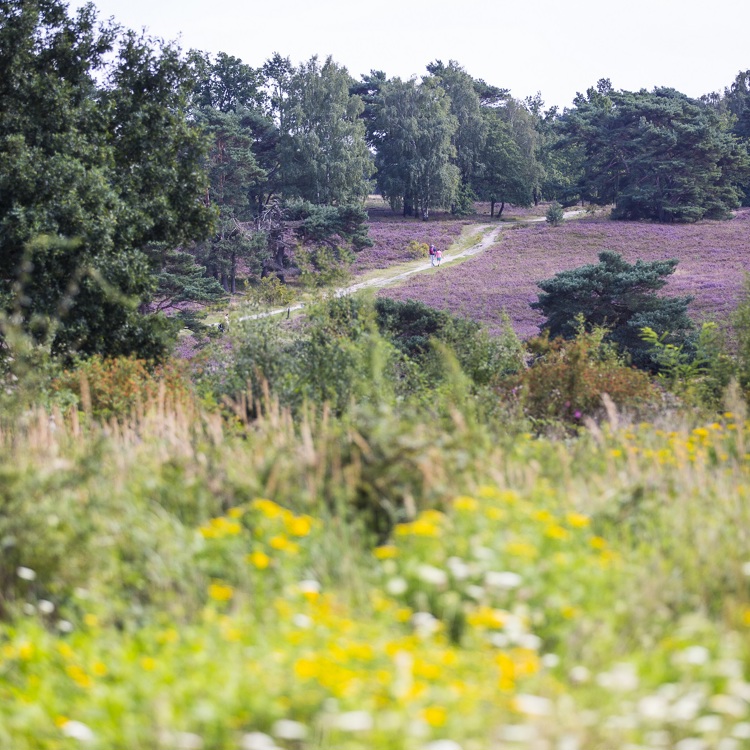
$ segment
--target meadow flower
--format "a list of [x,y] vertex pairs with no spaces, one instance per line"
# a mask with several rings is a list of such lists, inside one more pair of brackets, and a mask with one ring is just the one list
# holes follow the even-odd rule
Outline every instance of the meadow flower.
[[351,732],[366,731],[373,729],[374,725],[374,721],[372,716],[368,711],[360,710],[343,713],[336,717],[335,724],[338,729]]
[[634,690],[638,687],[639,681],[635,666],[627,662],[623,662],[614,665],[609,672],[600,673],[597,677],[597,684],[606,689],[615,690],[625,692]]
[[240,746],[241,750],[276,750],[276,746],[272,737],[262,732],[251,732],[243,735],[240,742]]
[[246,559],[259,570],[263,570],[269,567],[271,559],[264,551],[257,550],[247,555]]
[[695,645],[687,648],[675,656],[676,661],[686,664],[698,666],[705,664],[710,660],[710,653],[708,649],[702,646]]
[[210,598],[218,602],[225,602],[229,600],[233,597],[234,593],[232,586],[220,583],[211,583],[208,588],[208,594]]
[[32,569],[28,567],[23,566],[19,566],[16,570],[16,575],[23,580],[32,581],[36,580],[36,572]]
[[545,716],[551,714],[553,704],[549,699],[534,695],[526,694],[519,694],[514,697],[512,704],[516,711],[531,716]]
[[308,731],[308,727],[300,722],[287,719],[281,719],[274,723],[272,729],[272,734],[276,737],[287,740],[303,740],[307,737]]
[[450,739],[438,739],[424,745],[423,750],[462,750],[462,746],[455,741]]
[[408,589],[408,582],[403,578],[399,577],[395,577],[387,580],[385,587],[387,593],[393,596],[399,596],[405,593]]
[[411,620],[412,624],[417,633],[423,636],[429,636],[440,630],[440,622],[430,612],[416,612],[412,615]]
[[687,737],[677,742],[674,746],[674,750],[707,750],[707,744],[703,739],[691,737]]
[[436,567],[428,564],[420,564],[416,571],[417,577],[424,582],[437,587],[445,586],[448,581],[448,576],[445,570]]
[[487,571],[484,578],[485,582],[488,587],[504,590],[510,590],[516,588],[521,585],[522,579],[520,575],[516,573],[508,571]]
[[55,609],[55,605],[51,601],[44,599],[38,601],[38,609],[40,613],[45,614],[51,614]]
[[452,556],[446,562],[447,565],[454,579],[459,580],[464,580],[471,575],[471,568],[467,563],[458,557]]
[[90,742],[95,740],[95,734],[87,725],[79,721],[69,720],[62,725],[61,730],[65,736],[83,742]]

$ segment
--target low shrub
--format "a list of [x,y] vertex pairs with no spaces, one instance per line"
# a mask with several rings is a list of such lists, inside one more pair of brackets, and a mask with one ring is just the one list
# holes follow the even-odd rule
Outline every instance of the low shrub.
[[128,417],[134,409],[160,397],[185,404],[192,400],[192,391],[185,363],[175,360],[170,360],[164,364],[155,366],[144,360],[133,357],[104,358],[97,355],[80,361],[75,368],[65,371],[51,382],[51,391],[64,401],[72,394],[81,409],[96,419],[105,420],[112,418]]
[[649,375],[626,364],[614,347],[603,342],[606,330],[597,329],[592,332],[580,331],[575,339],[569,340],[558,338],[551,340],[545,335],[530,340],[527,345],[535,359],[530,367],[514,378],[506,379],[502,388],[503,395],[519,399],[527,416],[535,420],[558,420],[570,424],[579,424],[585,416],[597,418],[603,410],[602,395],[607,394],[618,408],[638,412],[649,408],[659,401],[659,395]]

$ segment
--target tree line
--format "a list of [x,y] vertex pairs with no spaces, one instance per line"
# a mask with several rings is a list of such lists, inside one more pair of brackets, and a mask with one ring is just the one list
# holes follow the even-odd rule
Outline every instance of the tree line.
[[55,352],[160,355],[174,327],[160,312],[188,301],[205,302],[235,291],[240,264],[254,276],[284,279],[296,272],[324,280],[368,242],[364,198],[374,191],[383,196],[394,211],[426,221],[435,208],[467,215],[476,200],[489,201],[493,218],[508,203],[522,206],[545,200],[614,204],[614,217],[679,221],[724,217],[747,197],[750,180],[750,71],[741,74],[724,92],[693,100],[674,90],[615,91],[607,79],[576,97],[571,109],[545,109],[540,95],[519,101],[506,90],[471,76],[455,61],[429,63],[425,76],[403,80],[375,70],[357,79],[330,57],[295,64],[278,53],[257,69],[226,53],[190,52],[98,20],[92,4],[70,15],[64,0],[6,0],[0,7],[0,298],[5,320],[3,340],[14,325]]

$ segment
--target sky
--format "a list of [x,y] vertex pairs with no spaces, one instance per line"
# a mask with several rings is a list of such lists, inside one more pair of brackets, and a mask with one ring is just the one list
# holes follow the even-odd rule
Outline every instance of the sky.
[[[500,0],[419,0],[368,2],[343,0],[93,0],[102,18],[114,17],[121,25],[192,48],[211,53],[225,52],[256,68],[276,52],[297,64],[317,54],[322,60],[330,55],[356,78],[373,70],[382,70],[390,77],[422,77],[429,62],[456,60],[471,76],[508,90],[519,100],[540,92],[546,108],[571,106],[577,92],[584,92],[602,78],[609,78],[615,89],[634,90],[668,86],[694,97],[729,87],[739,71],[750,69],[750,45],[746,42],[750,21],[750,2],[743,0],[630,0],[626,2],[582,3],[541,0],[526,2]],[[84,4],[83,0],[70,0],[71,10]]]

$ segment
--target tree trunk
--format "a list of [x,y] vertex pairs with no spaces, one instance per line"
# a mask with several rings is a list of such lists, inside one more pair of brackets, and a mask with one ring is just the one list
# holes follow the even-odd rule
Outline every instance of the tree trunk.
[[500,203],[500,207],[498,213],[498,218],[499,220],[501,216],[504,208],[505,202],[506,201],[501,201]]
[[494,213],[495,201],[493,200],[490,201],[491,205],[491,219],[494,218]]

